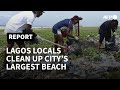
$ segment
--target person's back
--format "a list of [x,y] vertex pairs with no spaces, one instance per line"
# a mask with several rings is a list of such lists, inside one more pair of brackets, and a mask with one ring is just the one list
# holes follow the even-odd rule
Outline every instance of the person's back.
[[105,21],[100,27],[100,29],[99,33],[103,33],[109,30],[110,30],[109,23],[110,25],[111,20],[107,20],[109,21]]
[[70,19],[65,19],[57,23],[52,27],[55,29],[59,29],[65,26],[69,28],[72,28],[72,22],[71,24]]
[[21,12],[13,16],[7,23],[5,29],[5,33],[22,33],[22,29],[23,31],[25,29],[25,25],[28,24],[32,25],[33,22],[35,18],[35,16],[32,11],[24,11],[22,12]]

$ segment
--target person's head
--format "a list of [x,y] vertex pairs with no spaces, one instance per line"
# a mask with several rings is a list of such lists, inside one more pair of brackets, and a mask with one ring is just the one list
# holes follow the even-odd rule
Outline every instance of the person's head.
[[36,17],[40,17],[44,12],[45,11],[33,11],[34,14],[36,14]]
[[75,16],[71,18],[71,20],[74,25],[80,21],[78,20],[82,20],[84,18],[78,17],[76,14]]
[[111,20],[110,26],[112,27],[110,28],[117,28],[118,26],[118,20],[114,19],[116,20],[112,19],[114,20]]

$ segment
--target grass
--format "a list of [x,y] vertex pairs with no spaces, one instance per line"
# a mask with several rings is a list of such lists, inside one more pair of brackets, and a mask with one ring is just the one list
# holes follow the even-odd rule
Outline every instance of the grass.
[[[80,32],[80,38],[84,39],[85,38],[89,35],[91,36],[95,36],[99,33],[96,32],[98,32],[98,28],[96,27],[81,27],[80,30],[81,34]],[[41,36],[42,37],[51,41],[53,41],[53,37],[54,39],[53,34],[51,29],[41,29],[43,30],[39,29],[34,29],[34,32]],[[6,46],[6,37],[7,36],[3,35],[3,30],[0,30],[0,35],[1,33],[0,38],[0,48],[2,48]],[[51,44],[46,42],[42,42],[42,45],[39,46],[46,47],[50,47],[54,45]],[[37,46],[36,44],[35,46]]]
[[[88,36],[86,35],[95,36],[97,35],[98,28],[96,27],[81,27],[80,30],[81,34],[80,32],[80,38],[82,39],[84,39]],[[34,29],[34,32],[44,38],[51,41],[54,41],[54,37],[52,31],[53,30],[46,28],[48,29],[41,29],[43,30],[39,29]],[[37,48],[40,47],[44,48],[45,47],[50,48],[48,47],[53,47],[53,44],[43,41],[41,41],[41,44],[36,44],[30,45],[31,49],[33,47]],[[6,42],[7,44],[6,39],[6,35],[3,34],[4,30],[0,30],[0,35],[1,33],[0,38],[0,48],[5,48],[6,46]],[[3,60],[2,56],[3,57],[5,56],[2,54],[0,54],[0,64]],[[74,32],[75,34],[75,31]]]
[[[81,27],[80,30],[80,39],[87,39],[88,35],[91,37],[96,37],[98,34],[98,27]],[[53,34],[51,29],[34,29],[34,32],[44,38],[48,40],[53,41],[54,39]],[[97,48],[87,48],[83,50],[84,52],[84,56],[86,56],[90,58],[92,59],[90,60],[99,60],[100,58],[98,54],[97,55],[98,51],[95,49]],[[5,48],[6,46],[6,42],[7,44],[6,39],[6,35],[3,34],[4,30],[0,30],[0,48]],[[36,44],[30,45],[31,49],[33,47],[39,48],[37,47],[43,47],[43,48],[45,47],[50,48],[48,47],[53,47],[53,44],[47,42],[41,41],[41,44]],[[2,63],[3,63],[3,58],[4,60],[3,56],[4,58],[4,54],[0,52],[0,68]],[[118,76],[118,73],[120,76],[119,72],[114,72],[116,73],[113,73],[106,77],[110,77],[111,78],[115,76]],[[115,53],[114,56],[118,58],[120,54],[119,53]],[[117,32],[120,36],[120,26],[117,31]],[[75,30],[74,33],[75,35]]]
[[[86,39],[89,34],[90,37],[94,37],[98,35],[98,27],[81,27],[80,30],[80,39]],[[34,32],[41,36],[42,37],[48,40],[53,41],[54,41],[53,37],[54,39],[53,35],[52,30],[47,28],[48,29],[34,29]],[[6,35],[3,34],[4,31],[2,30],[0,30],[0,48],[5,48],[6,46],[6,42],[7,44],[6,39]],[[41,41],[41,44],[37,45],[38,44],[30,45],[30,47],[37,47],[35,48],[40,47],[53,47],[53,44],[47,42]],[[120,29],[119,27],[117,33],[120,34]],[[74,33],[75,35],[75,30]]]

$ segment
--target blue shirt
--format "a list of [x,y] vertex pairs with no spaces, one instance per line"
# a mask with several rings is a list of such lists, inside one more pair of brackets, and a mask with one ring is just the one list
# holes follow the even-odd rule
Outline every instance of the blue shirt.
[[70,19],[65,19],[57,23],[53,26],[53,32],[56,33],[57,31],[58,30],[63,27],[65,26],[69,28],[69,29],[73,29],[73,25]]

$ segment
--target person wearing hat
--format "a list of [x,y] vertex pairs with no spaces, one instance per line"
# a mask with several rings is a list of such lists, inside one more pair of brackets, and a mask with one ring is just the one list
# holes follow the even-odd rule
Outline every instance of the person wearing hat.
[[[116,33],[116,31],[118,27],[118,20],[116,19],[112,19],[114,20],[109,20],[104,22],[100,27],[99,32],[99,42],[98,47],[99,49],[104,47],[102,44],[102,43],[105,37],[105,41],[107,42],[108,40],[108,43],[111,38],[113,32],[113,35],[117,34]],[[112,32],[112,33],[111,34],[111,32]]]
[[[38,38],[38,35],[33,32],[32,27],[33,23],[36,17],[37,19],[39,17],[45,12],[41,11],[23,11],[15,15],[11,18],[10,19],[7,23],[5,27],[4,33],[5,31],[6,34],[13,33],[33,33],[34,35],[34,39]],[[14,40],[10,41],[12,40],[7,40],[7,46],[9,53],[14,45],[15,42],[17,44],[19,48],[21,48],[25,47],[25,44],[23,40],[22,41],[20,40],[21,41],[17,40],[17,41]],[[4,67],[6,63],[6,58],[5,60]],[[6,53],[5,54],[7,57]]]
[[[72,35],[73,27],[73,25],[77,24],[79,21],[80,20],[82,20],[82,18],[77,16],[78,15],[75,16],[70,19],[65,19],[57,23],[53,26],[52,31],[54,35],[54,43],[61,44],[59,45],[64,45],[64,41],[63,38],[69,36],[75,38],[76,40],[80,39],[77,37]],[[56,45],[54,45],[55,51],[57,51],[58,46]],[[63,30],[64,29],[60,29],[64,27],[65,27],[67,28]],[[61,50],[63,53],[63,48]]]

